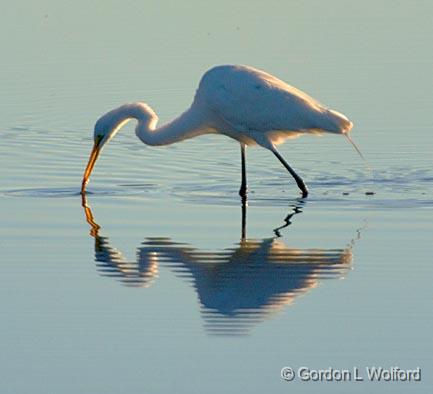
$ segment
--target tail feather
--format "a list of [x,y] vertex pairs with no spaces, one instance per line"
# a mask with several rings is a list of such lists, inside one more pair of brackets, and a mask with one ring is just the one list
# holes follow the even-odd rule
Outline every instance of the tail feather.
[[339,134],[343,134],[349,142],[354,148],[358,154],[364,162],[368,170],[372,172],[372,168],[358,147],[350,136],[350,132],[353,127],[353,123],[344,115],[334,110],[330,109],[326,109],[326,119],[325,123],[328,123],[324,128],[322,125],[322,129],[329,132]]
[[331,132],[346,134],[347,133],[352,129],[353,125],[353,123],[344,115],[334,110],[330,109],[327,110],[328,119],[330,126],[329,128]]
[[372,167],[371,166],[365,158],[360,150],[351,137],[349,133],[345,133],[343,134],[350,143],[352,145],[359,155],[364,162],[369,171],[372,171]]

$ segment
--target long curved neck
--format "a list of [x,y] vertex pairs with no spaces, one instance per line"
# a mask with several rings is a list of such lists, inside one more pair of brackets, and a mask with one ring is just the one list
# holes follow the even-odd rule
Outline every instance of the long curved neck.
[[177,118],[170,122],[160,127],[156,127],[159,119],[155,113],[147,104],[141,103],[134,103],[122,106],[119,110],[118,125],[121,126],[127,121],[131,119],[137,119],[138,123],[135,130],[137,137],[144,143],[150,145],[166,145],[170,144],[204,134],[213,132],[211,126],[205,121],[203,112],[198,109],[194,105]]

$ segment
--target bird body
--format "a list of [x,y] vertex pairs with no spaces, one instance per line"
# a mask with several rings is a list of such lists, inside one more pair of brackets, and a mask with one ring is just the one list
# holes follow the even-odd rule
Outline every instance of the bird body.
[[223,134],[236,140],[241,144],[242,162],[242,183],[240,194],[246,196],[245,147],[251,145],[259,145],[273,152],[295,179],[304,197],[309,193],[302,180],[277,151],[275,146],[290,138],[309,133],[322,133],[345,134],[349,132],[353,125],[345,116],[338,112],[325,107],[305,93],[289,85],[277,78],[265,72],[248,66],[238,65],[225,65],[212,68],[203,75],[190,108],[177,118],[157,129],[158,118],[156,114],[147,104],[138,102],[124,105],[105,114],[95,124],[94,136],[95,144],[83,178],[82,193],[84,193],[86,184],[101,149],[116,133],[124,123],[132,119],[137,119],[136,135],[144,143],[150,145],[166,145],[205,134]]
[[200,82],[194,102],[202,103],[216,116],[218,124],[216,126],[223,133],[247,145],[259,144],[266,148],[271,144],[283,143],[285,139],[298,136],[304,133],[326,132],[331,133],[344,133],[352,128],[352,123],[343,115],[335,111],[329,110],[308,95],[265,72],[248,66],[226,65],[215,67],[205,73]]

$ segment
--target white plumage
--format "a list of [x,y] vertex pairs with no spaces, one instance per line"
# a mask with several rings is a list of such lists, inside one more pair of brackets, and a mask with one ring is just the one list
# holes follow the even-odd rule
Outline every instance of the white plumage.
[[272,151],[294,178],[304,197],[309,193],[302,180],[277,151],[275,146],[291,138],[307,133],[322,133],[347,134],[353,125],[345,116],[338,112],[327,108],[303,92],[289,85],[277,78],[265,72],[248,66],[236,65],[224,65],[212,68],[203,75],[190,108],[177,118],[167,124],[157,128],[158,118],[154,111],[145,103],[136,103],[126,104],[103,115],[95,124],[94,138],[95,142],[83,179],[82,188],[83,193],[98,155],[105,143],[111,139],[124,123],[131,119],[137,119],[136,134],[141,141],[150,145],[166,145],[205,134],[214,133],[222,134],[238,140],[241,145],[242,173],[241,196],[245,197],[247,189],[246,183],[245,152],[247,145],[259,145]]
[[200,82],[194,102],[204,104],[226,123],[228,127],[224,130],[225,125],[221,125],[221,133],[225,134],[227,130],[234,138],[249,145],[257,143],[269,149],[269,143],[278,144],[289,138],[305,133],[317,132],[344,133],[351,129],[352,123],[343,115],[335,111],[329,110],[307,94],[289,85],[277,78],[263,71],[246,66],[227,65],[215,67],[205,73]]

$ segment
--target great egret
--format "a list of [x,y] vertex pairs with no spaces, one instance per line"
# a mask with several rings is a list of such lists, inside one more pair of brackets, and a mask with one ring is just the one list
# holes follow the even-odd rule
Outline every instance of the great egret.
[[224,65],[215,67],[206,72],[201,80],[190,108],[177,118],[157,129],[158,116],[147,104],[139,102],[123,105],[107,113],[97,120],[94,130],[94,145],[83,178],[81,191],[83,195],[91,173],[102,147],[109,141],[126,122],[132,119],[137,119],[136,134],[141,141],[149,145],[166,145],[205,134],[223,134],[240,142],[241,149],[242,180],[239,194],[245,198],[247,192],[246,169],[246,146],[258,145],[270,150],[293,176],[304,197],[308,196],[308,190],[302,179],[283,158],[275,147],[287,139],[310,133],[318,134],[323,133],[343,134],[347,136],[353,125],[343,114],[325,107],[303,92],[289,85],[277,78],[265,72],[248,66],[238,65]]

